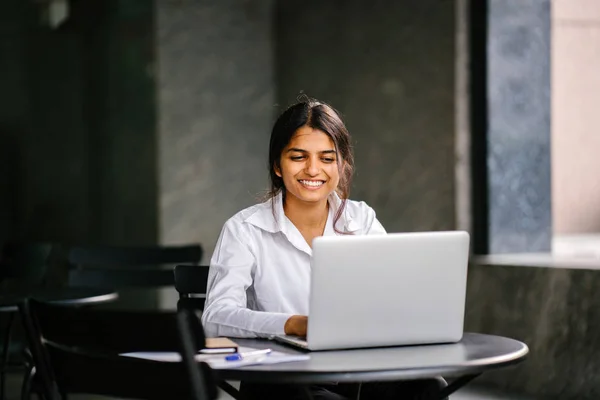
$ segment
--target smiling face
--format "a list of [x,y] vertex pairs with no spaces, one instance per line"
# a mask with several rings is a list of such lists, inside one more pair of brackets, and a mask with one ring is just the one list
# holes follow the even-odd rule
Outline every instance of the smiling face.
[[287,146],[283,149],[280,159],[280,167],[274,166],[276,175],[282,179],[287,193],[286,201],[299,201],[307,203],[317,203],[326,201],[328,196],[336,190],[340,179],[338,163],[335,146],[331,138],[324,132],[305,125],[297,129]]

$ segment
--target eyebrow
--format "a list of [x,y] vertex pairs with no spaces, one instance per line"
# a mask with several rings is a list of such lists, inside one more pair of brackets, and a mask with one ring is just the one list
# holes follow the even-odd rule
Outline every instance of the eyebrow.
[[[303,149],[297,148],[291,148],[287,150],[288,154],[290,152],[295,152],[308,153],[308,151]],[[334,150],[322,150],[324,151],[319,151],[319,153],[324,154],[334,154],[337,152]]]

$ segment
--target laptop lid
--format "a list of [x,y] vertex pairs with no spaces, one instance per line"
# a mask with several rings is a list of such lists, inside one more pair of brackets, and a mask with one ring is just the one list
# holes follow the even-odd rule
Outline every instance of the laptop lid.
[[462,338],[463,330],[469,247],[469,234],[462,231],[445,232],[391,233],[386,235],[334,236],[322,236],[313,240],[313,250],[309,307],[310,312],[307,336],[309,350],[318,350],[454,342]]

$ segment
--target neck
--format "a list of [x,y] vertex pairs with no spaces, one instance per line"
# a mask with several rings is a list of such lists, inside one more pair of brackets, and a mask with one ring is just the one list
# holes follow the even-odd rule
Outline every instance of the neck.
[[327,199],[314,203],[308,203],[300,201],[293,196],[288,194],[285,199],[283,207],[285,215],[287,216],[294,225],[300,229],[305,228],[323,228],[327,220],[329,206]]

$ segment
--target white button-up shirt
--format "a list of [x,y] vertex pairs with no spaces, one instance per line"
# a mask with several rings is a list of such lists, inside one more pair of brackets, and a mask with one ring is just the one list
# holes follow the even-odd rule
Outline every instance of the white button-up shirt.
[[[308,315],[308,308],[312,249],[292,222],[284,214],[281,194],[273,199],[240,211],[225,223],[210,262],[206,302],[202,320],[207,337],[223,336],[236,337],[267,337],[284,333],[284,325],[291,315]],[[355,234],[385,234],[385,230],[376,218],[374,210],[365,203],[348,200],[345,209],[336,226],[340,231]],[[335,213],[342,201],[334,192],[329,198],[329,214],[323,235],[336,235],[333,225]]]

